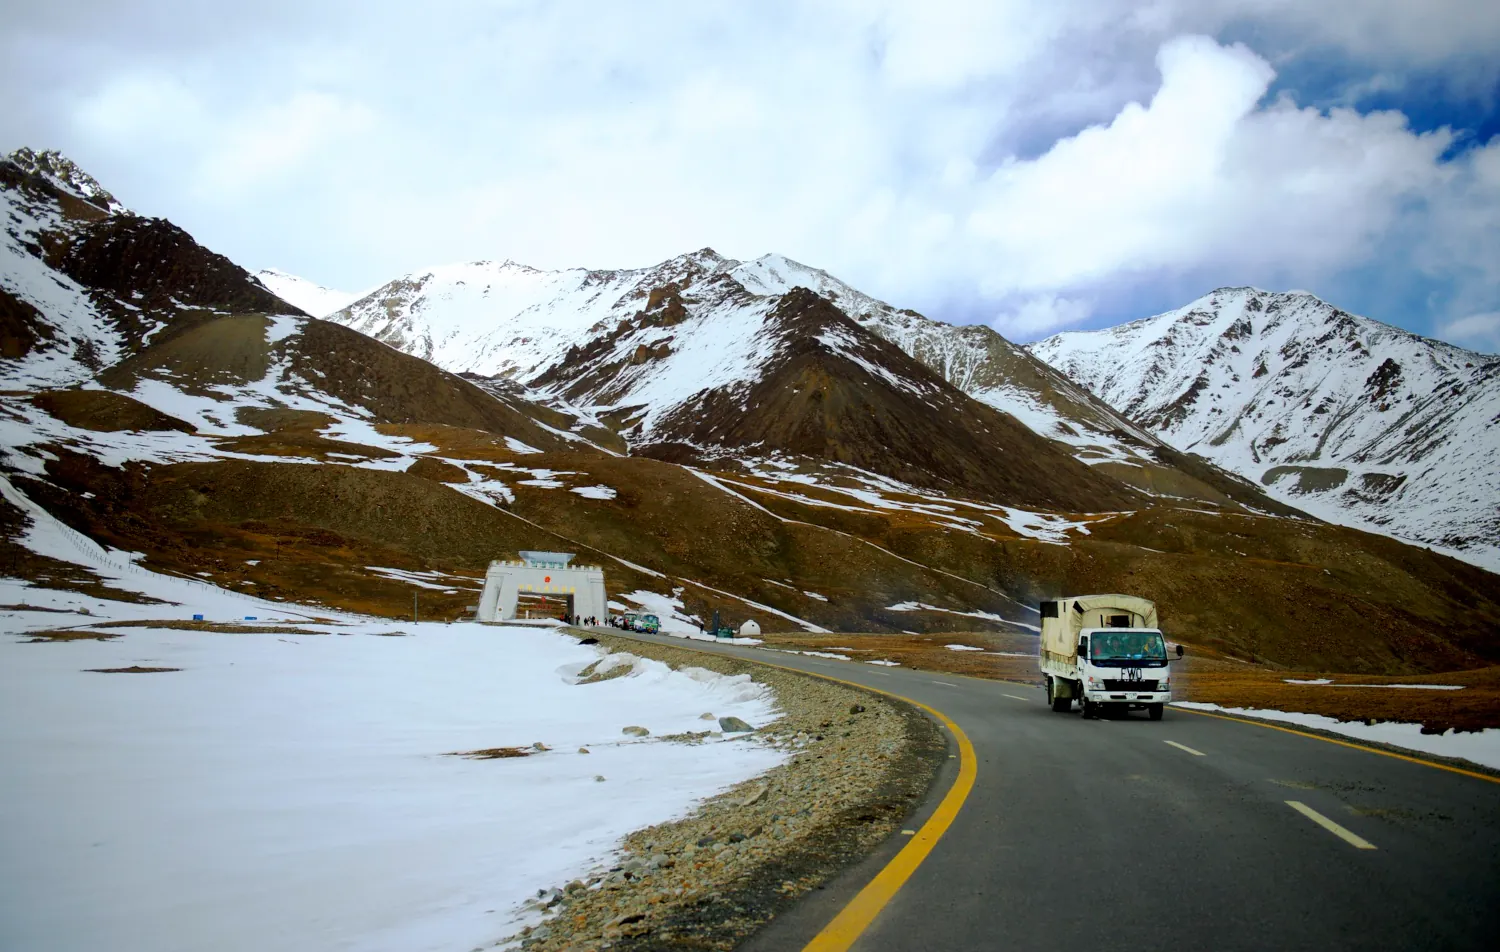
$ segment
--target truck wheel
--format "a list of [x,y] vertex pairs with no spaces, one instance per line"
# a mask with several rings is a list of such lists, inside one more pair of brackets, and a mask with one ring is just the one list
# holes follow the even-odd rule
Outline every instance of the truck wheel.
[[1051,704],[1051,708],[1054,712],[1067,713],[1071,711],[1072,705],[1072,699],[1069,695],[1062,697],[1053,697]]
[[1156,703],[1147,705],[1148,713],[1150,720],[1155,721],[1159,721],[1163,718],[1164,708],[1164,703]]
[[1099,707],[1097,703],[1085,700],[1082,705],[1082,715],[1084,719],[1094,719],[1098,717]]

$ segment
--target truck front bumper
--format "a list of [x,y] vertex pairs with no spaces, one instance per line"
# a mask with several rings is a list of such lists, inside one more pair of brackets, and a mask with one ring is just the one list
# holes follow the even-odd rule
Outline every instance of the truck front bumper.
[[1098,690],[1085,690],[1084,699],[1090,702],[1103,703],[1155,704],[1171,702],[1171,691],[1142,692]]

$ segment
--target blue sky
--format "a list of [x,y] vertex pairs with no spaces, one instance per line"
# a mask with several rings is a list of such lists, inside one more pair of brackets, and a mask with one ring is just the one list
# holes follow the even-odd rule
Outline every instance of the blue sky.
[[1176,307],[1220,285],[1309,289],[1345,309],[1490,352],[1500,350],[1500,25],[1500,3],[1387,0],[1153,0],[854,2],[558,4],[519,0],[430,5],[415,17],[406,3],[274,0],[241,10],[178,0],[58,0],[13,11],[0,44],[0,147],[61,148],[139,212],[168,217],[248,268],[275,267],[353,291],[438,262],[506,257],[544,267],[637,267],[707,245],[738,258],[776,251],[828,270],[866,291],[946,320],[987,323],[1023,342],[1062,329],[1102,326]]

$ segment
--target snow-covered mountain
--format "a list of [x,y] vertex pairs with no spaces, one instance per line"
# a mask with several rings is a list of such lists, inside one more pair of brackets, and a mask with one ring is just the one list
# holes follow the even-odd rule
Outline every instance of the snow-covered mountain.
[[[452,371],[509,380],[535,389],[532,395],[621,430],[634,444],[672,437],[653,428],[716,387],[748,389],[760,378],[772,348],[766,321],[780,299],[799,286],[815,292],[862,328],[890,342],[967,396],[1017,419],[1035,433],[1061,445],[1068,454],[1146,492],[1224,502],[1235,499],[1257,506],[1269,501],[1252,488],[1177,453],[1082,388],[987,327],[949,325],[883,302],[822,271],[773,253],[747,262],[728,259],[707,248],[642,269],[543,271],[513,262],[480,261],[413,272],[385,285],[329,318]],[[922,387],[900,383],[920,399]],[[822,341],[838,349],[839,334]]]
[[363,293],[342,291],[328,288],[306,279],[275,269],[263,269],[255,273],[255,277],[278,297],[312,316],[321,317],[339,311],[362,297]]
[[1172,445],[1203,456],[1264,486],[1269,494],[1326,519],[1430,545],[1500,572],[1500,360],[1341,311],[1306,292],[1275,293],[1253,288],[1222,288],[1180,309],[1105,330],[1063,333],[1029,346],[1030,351]]

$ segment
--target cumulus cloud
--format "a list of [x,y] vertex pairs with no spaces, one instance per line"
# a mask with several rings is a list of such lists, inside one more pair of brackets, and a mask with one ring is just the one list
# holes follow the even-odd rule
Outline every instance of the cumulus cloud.
[[[224,22],[188,0],[59,0],[19,9],[0,45],[0,122],[23,144],[63,147],[134,208],[168,216],[250,268],[274,263],[334,286],[369,286],[414,268],[459,259],[510,257],[544,267],[641,265],[708,244],[740,258],[775,250],[827,269],[878,296],[951,320],[988,322],[1021,339],[1121,315],[1121,299],[1171,306],[1222,283],[1310,287],[1341,304],[1424,332],[1499,307],[1500,140],[1445,160],[1452,132],[1415,133],[1401,114],[1316,109],[1290,95],[1266,101],[1279,64],[1317,47],[1368,63],[1368,88],[1399,85],[1405,70],[1448,67],[1495,78],[1500,15],[1463,0],[1296,3],[1285,0],[1078,0],[768,3],[748,5],[482,3],[442,6],[414,18],[407,4],[269,2]],[[1375,268],[1443,287],[1419,313],[1406,313],[1356,277]]]
[[1003,307],[991,323],[1002,335],[1018,340],[1027,341],[1048,333],[1081,323],[1090,316],[1093,307],[1085,300],[1061,298],[1054,294],[1046,293],[1023,298],[1016,305]]
[[1430,191],[1442,181],[1437,160],[1452,139],[1446,132],[1413,135],[1400,114],[1301,109],[1288,99],[1258,107],[1274,74],[1268,63],[1243,46],[1224,47],[1203,36],[1168,41],[1160,50],[1161,86],[1148,104],[1129,103],[1109,124],[1089,127],[1032,161],[1008,161],[976,187],[976,205],[967,225],[971,237],[994,253],[996,266],[987,276],[987,286],[997,292],[1059,289],[1097,281],[1118,273],[1234,266],[1262,275],[1289,272],[1315,277],[1359,259],[1389,226],[1409,197]]
[[1500,354],[1500,311],[1485,313],[1473,314],[1442,324],[1438,329],[1440,337],[1485,354]]

